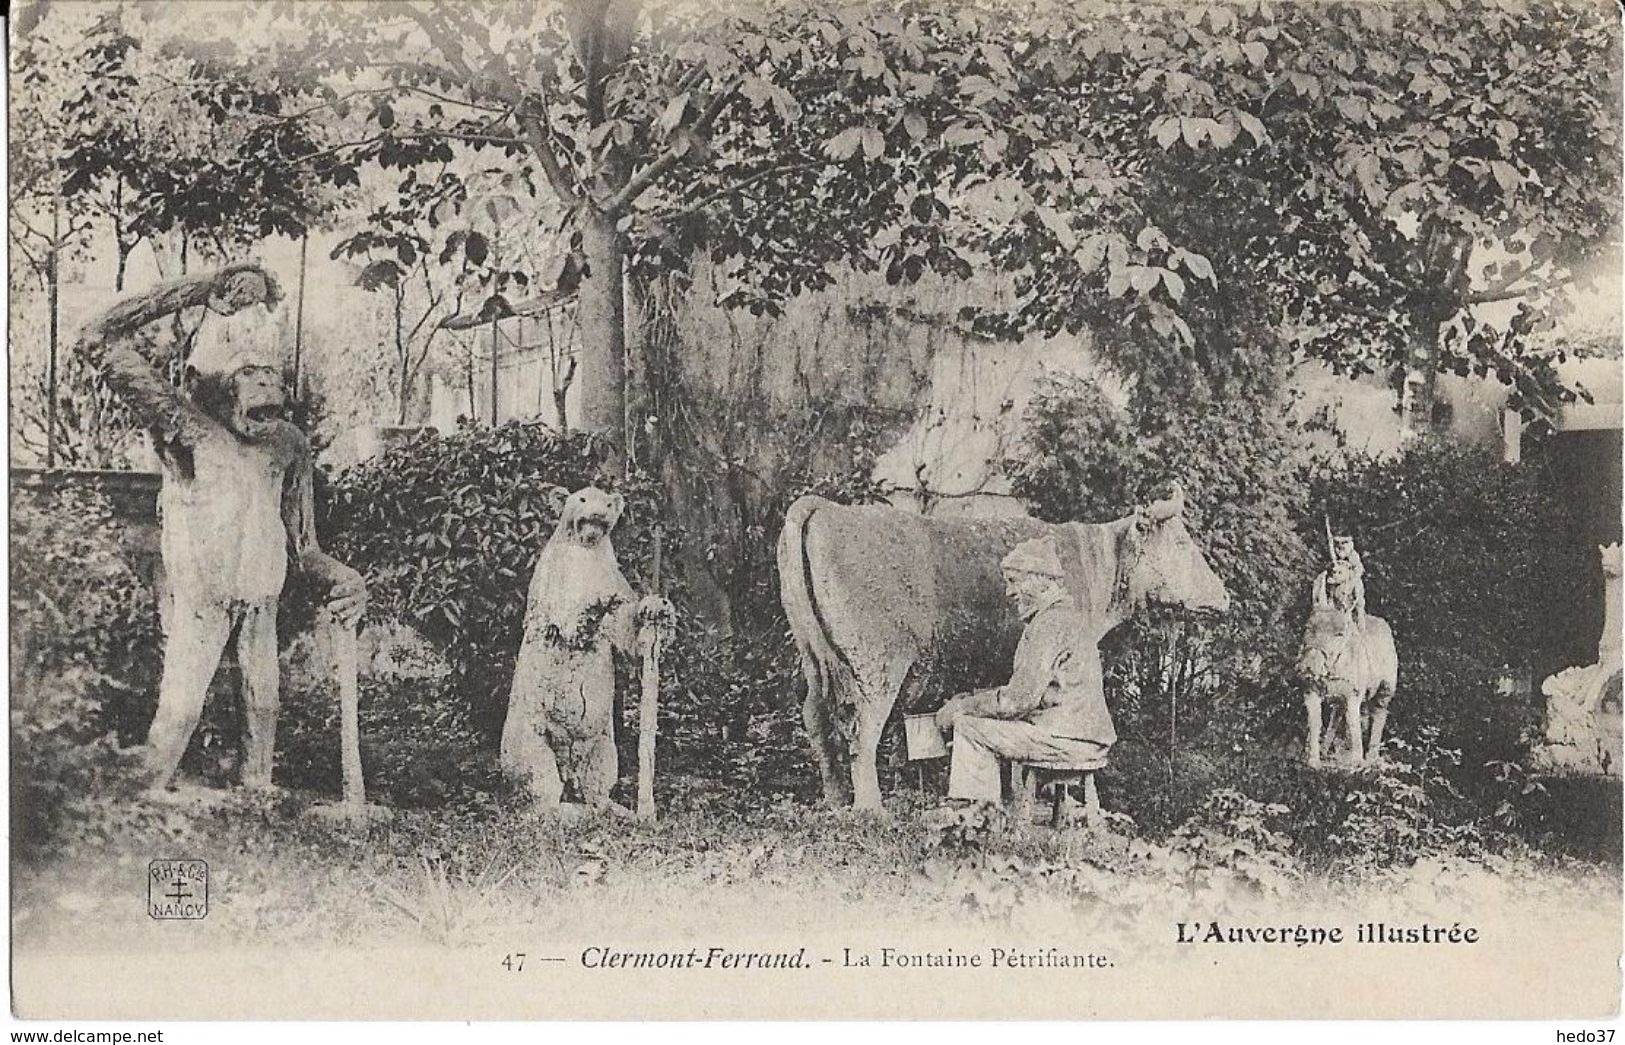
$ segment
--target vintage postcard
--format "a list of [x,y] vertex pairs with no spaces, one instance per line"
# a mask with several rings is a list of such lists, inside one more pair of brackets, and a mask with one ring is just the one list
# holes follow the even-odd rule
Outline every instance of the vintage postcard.
[[1621,25],[1614,6],[1587,0],[1121,0],[370,2],[24,0],[7,24],[11,1007],[19,1019],[1613,1018],[1621,990]]

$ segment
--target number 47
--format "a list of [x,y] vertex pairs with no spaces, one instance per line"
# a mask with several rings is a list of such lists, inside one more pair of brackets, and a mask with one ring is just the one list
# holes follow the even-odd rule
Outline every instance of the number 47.
[[526,954],[522,953],[516,953],[505,956],[501,964],[507,970],[511,972],[523,972]]

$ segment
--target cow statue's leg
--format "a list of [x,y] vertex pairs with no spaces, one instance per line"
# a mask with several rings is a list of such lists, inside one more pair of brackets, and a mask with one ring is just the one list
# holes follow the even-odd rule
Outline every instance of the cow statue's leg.
[[851,777],[847,766],[845,746],[842,742],[835,716],[833,688],[828,685],[822,671],[804,661],[803,668],[808,688],[803,704],[803,720],[819,771],[826,803],[833,807],[844,808],[852,803]]
[[1319,768],[1322,763],[1322,696],[1316,688],[1310,686],[1305,696],[1305,703],[1307,718],[1306,745],[1306,761],[1309,766]]
[[853,808],[864,811],[879,812],[883,808],[878,780],[877,760],[879,744],[887,716],[873,704],[866,704],[858,709],[856,741],[852,753]]
[[856,734],[852,753],[852,779],[855,809],[880,813],[883,808],[878,780],[877,757],[882,734],[909,670],[909,663],[905,661],[872,671],[865,676],[855,676],[854,694],[856,698]]

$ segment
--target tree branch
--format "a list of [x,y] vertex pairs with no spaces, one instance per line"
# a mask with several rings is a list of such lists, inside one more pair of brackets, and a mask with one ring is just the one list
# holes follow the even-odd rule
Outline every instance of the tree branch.
[[530,145],[550,185],[562,203],[577,200],[577,192],[570,176],[566,174],[549,141],[548,127],[540,116],[522,108],[518,114],[518,119],[527,136]]
[[444,24],[437,22],[430,12],[442,12],[442,6],[437,4],[427,10],[410,3],[404,7],[406,13],[426,35],[432,45],[436,47],[446,59],[461,84],[466,87],[472,86],[476,75],[462,54],[459,42]]
[[758,182],[775,175],[793,173],[804,170],[814,170],[824,166],[826,162],[819,160],[805,160],[800,162],[772,166],[710,193],[704,197],[678,208],[662,212],[658,216],[667,219],[695,213],[704,207],[745,189]]
[[1575,280],[1572,275],[1558,277],[1554,276],[1526,287],[1516,288],[1511,285],[1528,276],[1524,273],[1504,281],[1499,286],[1466,295],[1463,299],[1463,305],[1468,306],[1486,304],[1520,298],[1538,292],[1558,289],[1572,284]]
[[[630,177],[624,187],[604,205],[603,210],[607,217],[624,212],[654,183],[688,154],[689,148],[678,149],[672,145],[653,161]],[[732,98],[738,85],[737,81],[720,92],[690,129],[694,132],[703,132],[721,112]]]

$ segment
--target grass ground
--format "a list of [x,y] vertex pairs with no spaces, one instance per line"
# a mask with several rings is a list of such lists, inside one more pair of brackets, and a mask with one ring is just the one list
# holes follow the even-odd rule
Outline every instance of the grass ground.
[[[692,938],[720,925],[774,932],[868,930],[882,924],[1018,927],[1118,933],[1175,910],[1254,915],[1269,910],[1360,910],[1379,903],[1385,917],[1420,919],[1527,910],[1533,918],[1618,912],[1619,869],[1521,852],[1475,859],[1429,858],[1362,882],[1284,868],[1280,875],[1251,873],[1235,853],[1202,852],[1202,842],[1172,849],[1111,830],[1015,831],[1004,825],[946,823],[908,793],[896,796],[886,816],[858,815],[787,802],[743,813],[700,804],[667,811],[655,824],[604,818],[544,818],[512,808],[481,815],[398,811],[388,822],[351,826],[311,817],[309,796],[230,794],[206,808],[98,805],[69,818],[51,848],[15,854],[13,883],[13,936],[18,949],[146,950],[157,945],[203,948],[274,944],[357,945],[393,941],[460,947],[510,940],[517,928],[553,937]],[[210,864],[210,913],[179,937],[174,925],[146,916],[146,864],[155,858],[202,858]]]

